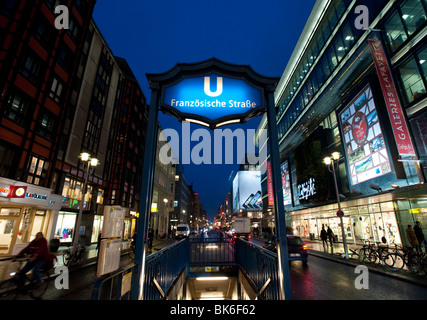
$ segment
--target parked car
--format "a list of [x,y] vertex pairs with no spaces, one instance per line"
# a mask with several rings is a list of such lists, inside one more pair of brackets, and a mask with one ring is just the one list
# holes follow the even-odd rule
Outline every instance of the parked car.
[[[307,246],[304,242],[301,237],[293,235],[287,235],[288,253],[289,261],[302,261],[304,266],[308,264],[308,257]],[[274,236],[262,246],[269,250],[273,252],[277,252],[276,243],[275,237]]]

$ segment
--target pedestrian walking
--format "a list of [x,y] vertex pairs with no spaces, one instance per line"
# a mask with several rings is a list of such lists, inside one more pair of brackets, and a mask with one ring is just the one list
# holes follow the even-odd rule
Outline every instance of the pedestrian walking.
[[150,227],[148,234],[148,249],[150,250],[152,249],[154,234],[153,230]]
[[424,250],[427,251],[426,245],[426,241],[422,230],[419,221],[417,221],[413,229],[414,229],[415,234],[418,241],[420,250],[422,249],[422,246],[424,246]]
[[325,249],[325,243],[327,248],[328,247],[327,238],[328,240],[328,235],[325,229],[324,225],[322,225],[322,229],[320,234],[320,238],[321,238],[324,249]]
[[334,240],[334,234],[331,228],[328,226],[327,230],[327,234],[331,247],[333,246],[332,244]]
[[406,231],[406,233],[408,240],[412,247],[413,247],[418,250],[419,246],[419,243],[415,234],[414,230],[411,225],[408,225]]

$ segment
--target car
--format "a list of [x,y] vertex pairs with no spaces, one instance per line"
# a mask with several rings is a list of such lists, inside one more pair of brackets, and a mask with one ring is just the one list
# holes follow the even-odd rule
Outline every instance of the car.
[[[304,242],[301,237],[293,235],[287,235],[288,253],[289,261],[301,261],[305,267],[308,263],[308,257],[307,246]],[[274,236],[262,246],[267,249],[273,252],[277,252],[275,237]]]
[[175,238],[178,240],[189,237],[190,233],[190,229],[188,224],[179,224],[177,227],[175,235]]

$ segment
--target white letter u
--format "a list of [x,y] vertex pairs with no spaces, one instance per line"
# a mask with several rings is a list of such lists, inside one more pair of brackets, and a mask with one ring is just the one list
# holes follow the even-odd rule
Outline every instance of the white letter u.
[[223,78],[221,77],[217,77],[217,90],[216,92],[212,92],[210,89],[210,77],[205,77],[204,80],[204,90],[205,94],[211,97],[216,97],[220,96],[223,92]]

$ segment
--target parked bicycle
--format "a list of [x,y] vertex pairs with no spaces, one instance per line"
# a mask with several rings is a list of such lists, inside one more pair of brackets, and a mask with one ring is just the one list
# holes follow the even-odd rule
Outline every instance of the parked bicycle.
[[73,253],[73,248],[71,247],[63,252],[63,261],[64,265],[68,267],[72,265],[73,264],[81,264],[86,250],[85,246],[83,246],[79,243],[78,242],[77,248]]
[[11,278],[4,281],[0,283],[0,298],[11,298],[16,299],[20,294],[23,295],[28,294],[34,299],[41,299],[43,295],[46,291],[49,285],[49,279],[52,275],[53,271],[53,264],[47,263],[40,269],[40,273],[43,281],[41,284],[37,284],[37,280],[33,277],[32,272],[25,274],[24,275],[21,271],[23,267],[28,260],[28,258],[20,258],[15,260],[15,272],[11,273]]
[[408,245],[404,251],[404,260],[406,265],[410,271],[420,276],[426,276],[427,274],[427,253],[418,251],[414,248]]

